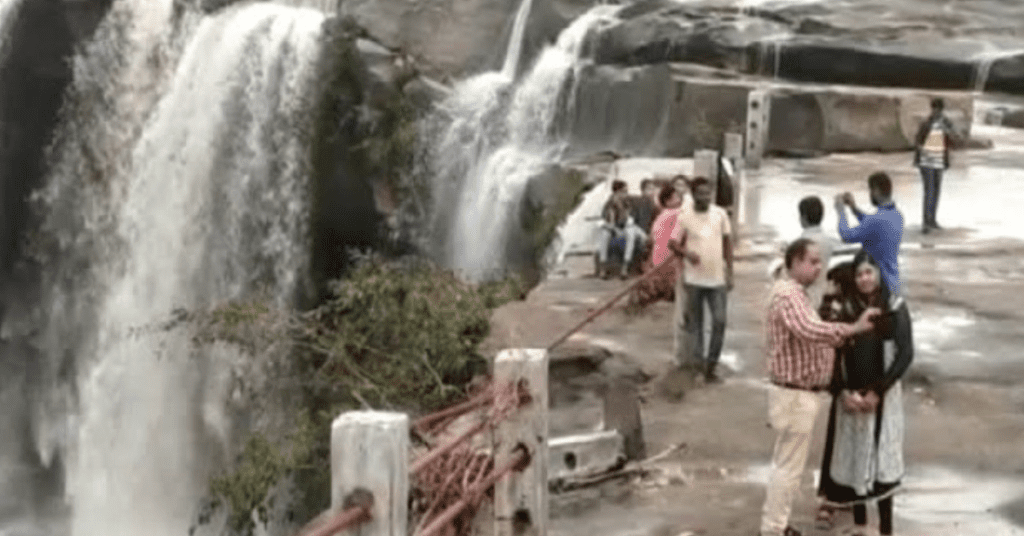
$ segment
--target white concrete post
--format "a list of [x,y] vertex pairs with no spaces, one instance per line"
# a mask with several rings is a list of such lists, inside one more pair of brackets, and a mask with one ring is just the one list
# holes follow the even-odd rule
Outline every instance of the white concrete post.
[[[720,155],[716,150],[696,150],[694,154],[693,177],[704,177],[708,179],[710,183],[713,196],[717,189],[717,181],[719,165],[718,159]],[[713,197],[712,202],[715,202]]]
[[548,376],[549,360],[548,351],[541,349],[513,349],[501,351],[494,362],[494,386],[499,387],[525,380],[531,402],[500,423],[495,433],[495,467],[500,466],[507,462],[518,444],[526,445],[531,457],[529,466],[522,472],[512,473],[498,481],[494,488],[495,536],[510,536],[517,535],[546,536],[548,523],[548,483],[547,479],[548,449]]
[[743,200],[745,173],[743,162],[743,148],[744,138],[742,134],[736,133],[725,133],[723,143],[723,156],[731,164],[733,176],[733,202],[729,209],[734,240],[734,248],[738,243],[738,224],[743,222],[743,211],[744,205]]
[[331,509],[339,512],[345,499],[356,487],[368,489],[374,497],[372,520],[348,532],[360,536],[407,536],[407,526],[409,491],[409,420],[407,415],[399,413],[368,411],[345,412],[333,421],[331,433]]
[[748,102],[746,128],[746,144],[745,151],[747,168],[755,169],[759,168],[767,145],[769,128],[771,95],[769,90],[751,90],[748,96]]

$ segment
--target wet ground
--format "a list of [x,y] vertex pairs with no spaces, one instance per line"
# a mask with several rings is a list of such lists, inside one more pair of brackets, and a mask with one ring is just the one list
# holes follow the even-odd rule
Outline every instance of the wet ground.
[[[976,126],[974,136],[993,139],[993,149],[957,152],[944,184],[938,218],[947,230],[927,235],[920,233],[920,180],[908,154],[837,155],[805,160],[771,160],[747,177],[736,290],[730,296],[724,384],[688,389],[682,396],[671,375],[671,304],[662,302],[635,316],[618,307],[600,318],[567,343],[579,348],[604,347],[614,356],[599,367],[552,381],[552,435],[601,428],[602,410],[597,388],[612,370],[629,372],[642,381],[644,432],[649,456],[685,442],[683,450],[658,461],[648,475],[552,496],[552,535],[664,535],[701,534],[750,536],[756,533],[773,437],[766,425],[765,366],[760,332],[769,265],[782,241],[799,233],[796,204],[803,195],[816,194],[826,200],[826,229],[836,226],[830,198],[841,191],[853,191],[859,204],[867,207],[866,176],[879,168],[893,175],[896,200],[907,221],[900,264],[914,323],[915,361],[905,379],[908,473],[896,502],[896,534],[914,536],[1024,535],[1024,330],[1024,131]],[[591,258],[573,253],[589,249],[587,218],[606,194],[598,187],[571,218],[564,234],[564,260],[525,302],[510,304],[495,314],[494,346],[545,346],[625,286],[625,282],[593,279]],[[844,534],[852,520],[842,516],[835,531],[813,531],[813,487],[821,437],[804,476],[803,495],[794,508],[794,522],[808,534]],[[690,173],[691,161],[633,160],[607,172],[626,178],[635,192],[640,179],[653,174]]]

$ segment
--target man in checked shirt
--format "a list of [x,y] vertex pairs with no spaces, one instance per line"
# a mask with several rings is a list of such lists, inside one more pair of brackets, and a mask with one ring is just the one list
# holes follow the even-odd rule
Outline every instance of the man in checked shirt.
[[771,383],[768,394],[768,415],[770,425],[777,433],[766,497],[762,513],[760,536],[800,536],[800,532],[788,525],[792,502],[799,488],[800,478],[806,464],[816,417],[825,401],[823,395],[831,378],[835,356],[833,348],[840,346],[847,337],[872,329],[872,320],[881,312],[876,308],[867,309],[854,324],[823,322],[808,299],[806,288],[816,280],[822,268],[821,249],[811,239],[801,238],[789,245],[785,253],[785,265],[789,275],[776,283],[771,292],[766,321],[768,364]]

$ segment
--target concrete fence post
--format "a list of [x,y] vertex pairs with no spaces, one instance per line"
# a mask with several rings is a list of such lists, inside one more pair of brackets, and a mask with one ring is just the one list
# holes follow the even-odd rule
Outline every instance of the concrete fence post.
[[511,473],[497,482],[494,488],[494,536],[510,536],[517,535],[546,536],[548,523],[548,398],[548,376],[549,360],[548,351],[541,349],[511,349],[500,352],[494,363],[494,384],[498,388],[525,380],[531,401],[499,424],[495,432],[495,467],[500,466],[507,462],[518,445],[525,445],[531,457],[529,466],[523,471]]
[[710,182],[712,194],[717,191],[717,184],[719,165],[718,159],[719,155],[718,151],[705,149],[701,149],[694,152],[693,177],[706,177]]
[[743,150],[744,136],[739,133],[725,133],[723,143],[723,157],[730,163],[733,183],[733,202],[729,209],[734,238],[739,236],[737,225],[744,222],[744,205],[743,198],[745,190],[745,171],[743,161]]
[[770,120],[770,113],[771,95],[769,90],[751,90],[748,96],[748,102],[746,127],[746,142],[745,151],[747,168],[758,169],[761,164],[763,156],[767,146]]
[[409,420],[407,415],[399,413],[368,411],[345,412],[334,420],[331,431],[331,509],[340,512],[346,499],[357,487],[369,490],[373,496],[372,520],[347,533],[362,536],[407,536],[409,489]]

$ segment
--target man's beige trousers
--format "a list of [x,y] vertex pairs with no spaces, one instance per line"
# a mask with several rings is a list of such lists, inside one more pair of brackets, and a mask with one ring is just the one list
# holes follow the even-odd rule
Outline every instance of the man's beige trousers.
[[801,477],[807,462],[816,418],[824,403],[824,396],[819,393],[770,385],[768,393],[768,415],[770,425],[777,433],[761,523],[761,536],[781,536],[789,520],[792,504],[799,490]]

